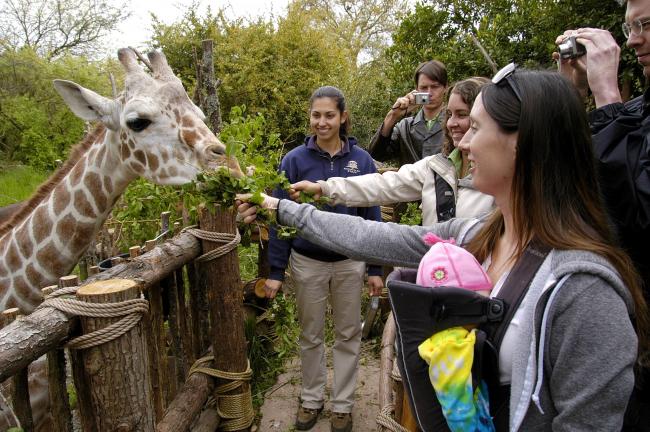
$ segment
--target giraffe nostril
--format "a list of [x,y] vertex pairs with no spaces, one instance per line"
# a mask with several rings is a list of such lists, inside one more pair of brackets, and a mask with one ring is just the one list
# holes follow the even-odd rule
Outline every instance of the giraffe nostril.
[[209,145],[206,149],[206,155],[209,160],[213,160],[217,158],[222,157],[225,153],[225,146],[221,145],[213,144],[214,145]]

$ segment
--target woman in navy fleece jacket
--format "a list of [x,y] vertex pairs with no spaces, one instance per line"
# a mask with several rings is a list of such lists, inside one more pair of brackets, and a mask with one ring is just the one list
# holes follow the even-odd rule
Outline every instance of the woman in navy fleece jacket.
[[[273,298],[282,284],[286,267],[290,266],[295,289],[298,313],[301,329],[300,341],[302,373],[301,405],[298,410],[296,425],[297,430],[308,430],[314,425],[323,406],[327,373],[324,346],[324,327],[328,295],[332,306],[336,337],[333,349],[334,380],[330,397],[333,431],[350,431],[352,425],[351,420],[361,336],[360,300],[366,267],[365,263],[351,260],[345,256],[320,247],[300,237],[290,240],[280,240],[272,228],[269,247],[270,275],[265,286],[267,297]],[[344,95],[338,88],[328,86],[317,89],[310,98],[310,128],[313,135],[306,137],[304,144],[292,150],[283,158],[280,168],[291,183],[303,180],[317,181],[335,177],[347,177],[377,172],[372,159],[366,151],[358,147],[355,139],[347,136],[349,121]],[[353,208],[337,205],[325,209],[332,212],[357,215],[370,220],[381,220],[379,207]],[[371,295],[379,295],[383,286],[380,266],[368,266],[368,283]],[[276,191],[275,197],[289,198],[285,191]]]

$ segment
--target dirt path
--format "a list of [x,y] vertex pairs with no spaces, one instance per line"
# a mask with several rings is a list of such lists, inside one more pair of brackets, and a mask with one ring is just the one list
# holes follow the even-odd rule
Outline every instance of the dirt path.
[[[294,358],[286,365],[286,372],[280,375],[275,385],[267,392],[261,411],[262,417],[258,432],[278,432],[295,431],[294,425],[300,391],[300,358]],[[376,417],[379,411],[378,399],[379,369],[380,362],[378,356],[373,355],[369,342],[363,341],[362,350],[357,383],[355,407],[353,411],[353,431],[358,432],[377,431]],[[329,402],[326,400],[324,410],[320,415],[317,424],[311,430],[315,432],[330,432],[330,426],[329,418],[331,414]],[[328,394],[332,381],[331,358],[328,358],[328,384],[326,390]]]

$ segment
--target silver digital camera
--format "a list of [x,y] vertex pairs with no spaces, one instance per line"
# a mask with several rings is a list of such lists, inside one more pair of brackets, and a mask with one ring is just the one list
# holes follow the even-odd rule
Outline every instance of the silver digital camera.
[[425,92],[415,92],[414,94],[413,92],[415,102],[413,102],[417,105],[424,105],[429,104],[430,100],[430,98],[429,93]]
[[571,36],[566,39],[558,45],[558,51],[562,59],[571,59],[579,57],[586,54],[586,49],[584,45],[576,41],[576,36]]

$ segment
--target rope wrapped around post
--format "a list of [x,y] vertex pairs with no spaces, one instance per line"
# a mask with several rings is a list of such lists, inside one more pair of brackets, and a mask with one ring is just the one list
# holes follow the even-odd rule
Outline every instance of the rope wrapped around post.
[[113,303],[88,303],[64,296],[74,295],[80,287],[77,286],[60,289],[45,297],[44,302],[38,307],[52,307],[67,313],[79,316],[111,318],[122,317],[122,319],[102,329],[75,338],[67,342],[65,346],[71,349],[85,349],[103,344],[119,337],[126,333],[140,321],[143,314],[148,313],[149,303],[144,299],[136,299]]
[[196,262],[205,262],[210,261],[225,255],[237,247],[237,246],[241,241],[241,237],[238,230],[235,230],[235,234],[225,233],[220,233],[202,230],[197,228],[189,227],[182,230],[200,239],[225,244],[211,251],[200,256],[195,259]]
[[406,428],[399,424],[392,416],[394,409],[394,407],[391,403],[383,408],[377,416],[376,422],[380,426],[379,430],[384,430],[384,429],[395,432],[410,432]]
[[197,360],[190,369],[188,375],[195,373],[202,373],[212,377],[218,378],[232,381],[216,388],[217,410],[219,417],[225,420],[219,427],[222,431],[236,431],[248,428],[253,424],[255,414],[253,409],[251,392],[247,392],[236,394],[224,394],[242,386],[244,382],[252,380],[252,372],[249,361],[247,368],[244,372],[230,372],[222,371],[206,366],[214,360],[214,356],[207,356]]

